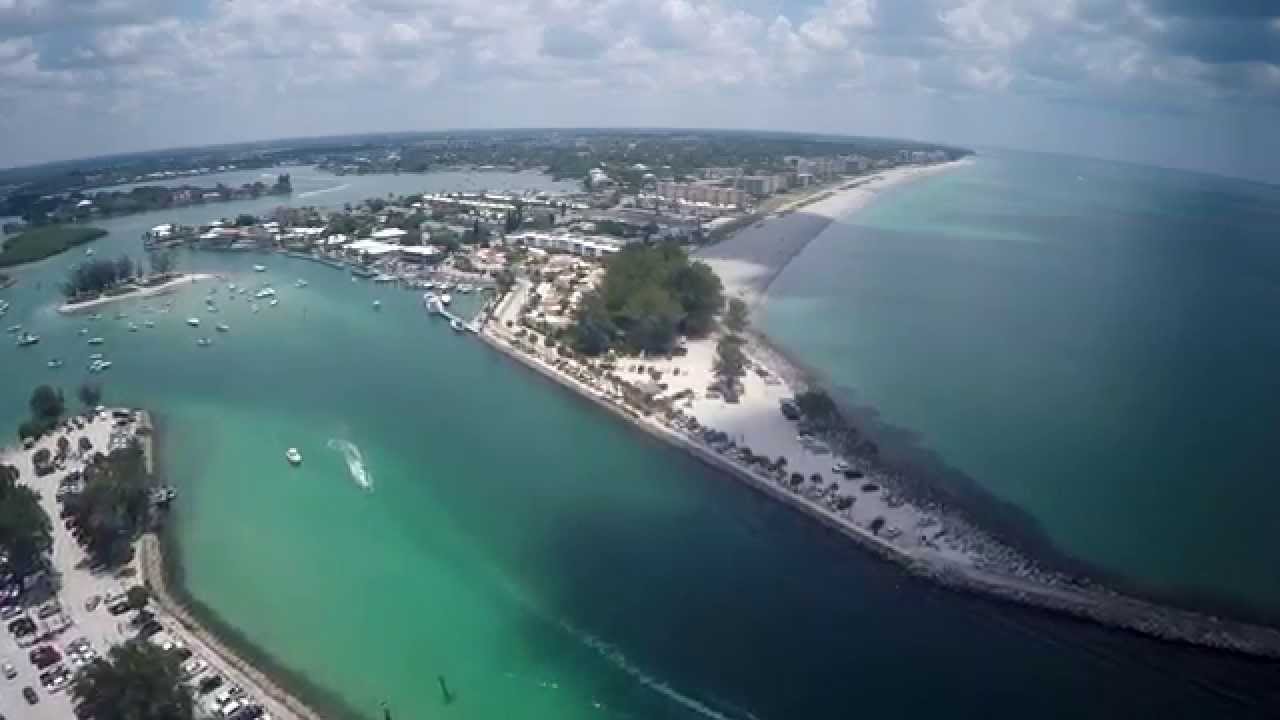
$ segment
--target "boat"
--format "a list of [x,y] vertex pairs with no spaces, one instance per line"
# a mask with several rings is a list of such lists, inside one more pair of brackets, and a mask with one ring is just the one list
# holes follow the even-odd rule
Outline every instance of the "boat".
[[186,321],[187,324],[192,327],[198,327],[200,324],[200,319],[197,317],[189,317]]
[[227,324],[218,324],[215,329],[219,332],[229,332],[230,328]]
[[88,317],[88,320],[93,321],[98,321],[102,319],[102,315],[99,313],[94,313]]
[[47,366],[54,369],[61,368],[64,364],[62,360],[54,358],[47,361]]
[[92,361],[88,367],[89,372],[95,374],[104,371],[112,366],[111,361],[99,360]]
[[253,265],[253,270],[260,273],[265,272],[267,268],[264,265],[258,264]]
[[379,300],[374,300],[372,304],[373,308],[376,309],[380,309],[381,307],[381,301]]
[[197,345],[201,347],[206,347],[211,346],[213,342],[210,338],[206,337],[202,337],[197,340]]
[[303,288],[307,287],[308,283],[302,279],[298,279],[295,284],[297,288]]
[[256,314],[260,311],[259,305],[255,304],[251,304],[250,307],[251,311]]
[[447,293],[443,293],[439,298],[440,303],[443,305],[449,305],[452,300],[451,295]]
[[128,332],[136,332],[139,330],[139,326],[135,323],[130,323],[128,326]]
[[102,360],[105,356],[101,353],[94,353],[89,355],[89,359],[92,361],[97,360]]
[[122,320],[127,318],[127,314],[123,312],[118,312],[114,315],[114,319],[118,320]]
[[144,322],[144,327],[149,328],[154,328],[155,326],[155,322],[150,320],[148,320]]
[[277,306],[279,304],[279,300],[275,298],[273,298],[269,301],[269,305],[273,307]]
[[237,289],[236,283],[232,283],[228,285],[228,291],[231,292],[235,292]]
[[8,333],[19,333],[22,329],[22,325],[18,324],[9,327],[7,330]]
[[453,330],[458,332],[462,332],[466,329],[463,323],[455,318],[450,320],[450,325]]
[[286,460],[292,465],[296,467],[302,463],[302,454],[295,448],[289,448],[286,452]]
[[260,290],[255,294],[255,298],[262,299],[275,297],[276,293],[273,288],[267,287]]
[[30,346],[36,344],[40,341],[40,336],[29,333],[24,333],[17,339],[16,346],[23,347]]
[[83,336],[88,335],[89,329],[87,328],[81,328],[78,332],[79,335]]
[[87,341],[89,345],[101,345],[105,342],[104,338],[100,337],[92,337]]
[[95,252],[93,248],[87,248],[85,252],[86,257],[87,256],[92,256],[96,253]]

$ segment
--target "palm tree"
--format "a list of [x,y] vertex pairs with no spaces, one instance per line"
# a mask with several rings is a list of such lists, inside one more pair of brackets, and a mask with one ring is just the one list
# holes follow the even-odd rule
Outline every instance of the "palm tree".
[[106,659],[99,658],[85,668],[72,686],[72,694],[84,714],[97,720],[193,720],[192,700],[181,680],[179,661],[175,655],[141,640],[134,640],[111,648]]

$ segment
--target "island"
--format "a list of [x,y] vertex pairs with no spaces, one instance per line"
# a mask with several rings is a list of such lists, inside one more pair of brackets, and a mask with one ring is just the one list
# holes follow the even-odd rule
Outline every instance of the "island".
[[15,236],[5,239],[0,254],[0,267],[13,266],[38,261],[95,240],[108,234],[105,230],[88,226],[58,224],[25,229]]
[[61,290],[69,300],[58,308],[58,313],[69,314],[123,300],[161,294],[184,285],[212,277],[202,273],[175,273],[173,254],[163,251],[149,253],[151,272],[143,275],[129,257],[123,256],[117,259],[93,259],[72,268]]

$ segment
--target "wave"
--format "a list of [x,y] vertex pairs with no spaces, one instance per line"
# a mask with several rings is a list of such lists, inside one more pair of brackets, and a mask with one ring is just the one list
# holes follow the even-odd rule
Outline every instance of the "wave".
[[374,484],[374,477],[368,470],[364,463],[363,457],[358,447],[354,443],[334,437],[328,441],[327,446],[331,449],[338,451],[343,455],[350,475],[353,481],[364,490],[372,492]]
[[309,197],[320,194],[343,190],[349,188],[350,184],[341,184],[335,186],[308,191],[297,194],[296,197],[301,198]]
[[[631,663],[618,648],[587,632],[580,630],[564,619],[559,623],[562,628],[615,667],[649,689],[673,701],[698,715],[715,720],[739,720],[716,709],[697,699],[681,693],[666,682],[651,676]],[[759,720],[752,714],[747,712],[745,720]]]

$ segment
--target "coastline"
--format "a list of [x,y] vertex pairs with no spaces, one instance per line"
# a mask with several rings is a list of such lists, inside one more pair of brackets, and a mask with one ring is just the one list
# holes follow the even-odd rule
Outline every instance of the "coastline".
[[689,453],[694,458],[805,515],[908,573],[946,587],[990,599],[1058,613],[1162,640],[1263,658],[1280,658],[1280,630],[1161,605],[1096,587],[1056,586],[942,558],[907,552],[883,537],[843,520],[840,516],[749,471],[745,467],[672,430],[655,419],[623,407],[573,377],[530,357],[488,327],[478,334],[482,341],[506,357],[596,404],[633,427]]
[[[238,685],[255,698],[278,720],[321,720],[322,716],[285,690],[192,617],[183,604],[175,599],[166,580],[159,538],[154,531],[145,533],[134,542],[135,556],[116,572],[96,573],[89,570],[85,552],[68,529],[56,520],[59,502],[50,490],[71,467],[66,467],[44,477],[36,477],[30,460],[35,450],[54,447],[57,437],[90,438],[94,448],[106,448],[109,435],[117,428],[109,409],[92,415],[83,430],[47,434],[29,450],[13,447],[0,448],[0,465],[11,465],[19,470],[19,482],[38,490],[43,507],[53,522],[54,547],[51,555],[53,570],[59,581],[59,597],[70,616],[68,627],[77,627],[77,634],[85,634],[101,649],[128,639],[122,625],[104,611],[92,612],[86,600],[112,592],[123,592],[125,585],[144,584],[151,592],[152,607],[168,638],[182,643],[231,685]],[[154,422],[146,411],[136,411],[133,436],[141,443],[148,471],[155,472]],[[68,702],[65,695],[46,697],[48,703]]]
[[141,286],[122,294],[116,295],[105,295],[86,301],[65,303],[58,308],[59,314],[71,314],[120,301],[162,294],[187,284],[193,283],[212,278],[212,275],[203,273],[191,273],[182,275],[158,285],[149,287]]
[[[1269,626],[1230,620],[1145,599],[1113,590],[1084,578],[1046,571],[1011,547],[999,542],[945,507],[913,504],[895,485],[894,477],[871,458],[844,457],[865,475],[855,484],[838,477],[830,488],[786,485],[783,472],[769,472],[738,457],[736,448],[715,447],[696,432],[706,427],[723,431],[756,454],[793,461],[785,470],[824,473],[834,459],[828,450],[813,454],[796,442],[794,426],[780,416],[776,402],[816,383],[757,332],[747,348],[748,358],[768,376],[767,383],[748,373],[745,397],[733,405],[701,396],[709,383],[715,337],[690,342],[682,360],[626,359],[620,364],[642,362],[644,367],[621,368],[616,374],[639,370],[634,379],[643,381],[646,369],[660,371],[668,401],[680,400],[689,413],[672,407],[666,418],[641,412],[624,401],[617,377],[603,379],[595,368],[564,360],[503,327],[527,290],[523,285],[502,298],[480,336],[485,343],[537,373],[568,388],[643,431],[690,453],[696,459],[799,511],[912,574],[956,590],[1054,612],[1163,640],[1269,658],[1280,658],[1280,630]],[[925,173],[900,173],[873,189],[855,182],[844,192],[796,201],[810,205],[803,222],[787,222],[796,212],[766,219],[765,228],[748,228],[741,233],[763,230],[745,250],[733,247],[740,237],[733,235],[697,258],[738,271],[726,279],[726,291],[758,304],[775,275],[833,220],[866,205],[881,190],[958,165],[950,163]],[[847,493],[856,495],[861,490],[852,506],[837,510],[832,498]],[[772,223],[785,223],[786,234],[781,239]]]

